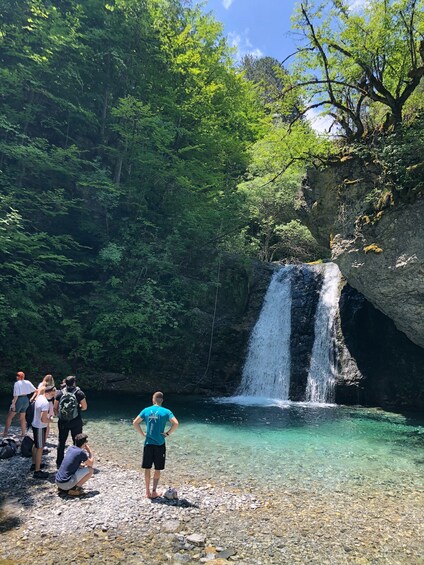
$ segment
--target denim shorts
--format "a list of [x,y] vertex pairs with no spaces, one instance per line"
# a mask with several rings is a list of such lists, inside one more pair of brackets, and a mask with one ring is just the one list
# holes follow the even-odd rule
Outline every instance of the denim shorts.
[[15,412],[18,413],[25,413],[27,408],[29,405],[29,401],[27,396],[19,396],[17,399],[15,406]]

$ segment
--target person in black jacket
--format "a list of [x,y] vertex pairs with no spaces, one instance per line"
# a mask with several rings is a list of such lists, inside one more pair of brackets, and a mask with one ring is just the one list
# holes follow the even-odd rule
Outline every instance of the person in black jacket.
[[[83,423],[81,415],[81,411],[87,410],[87,403],[85,395],[82,390],[76,386],[76,380],[75,376],[68,376],[65,380],[66,386],[57,392],[54,404],[54,411],[58,418],[58,428],[59,432],[56,463],[58,470],[63,460],[66,443],[70,431],[75,446],[75,439],[77,435],[82,433],[83,427]],[[76,407],[74,417],[70,418],[64,414],[64,404],[68,400],[68,408],[74,401],[74,396],[76,400]]]

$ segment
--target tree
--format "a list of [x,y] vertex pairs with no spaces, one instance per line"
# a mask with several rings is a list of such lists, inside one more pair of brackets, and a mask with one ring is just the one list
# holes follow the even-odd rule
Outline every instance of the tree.
[[[0,96],[3,112],[0,122],[0,252],[4,261],[0,269],[0,326],[2,366],[10,364],[15,353],[36,367],[52,353],[75,365],[130,371],[150,364],[177,340],[190,350],[194,336],[181,340],[191,310],[212,311],[218,258],[224,238],[240,223],[241,199],[237,192],[237,179],[247,170],[249,146],[258,138],[263,111],[251,86],[234,67],[228,45],[222,36],[220,25],[193,3],[183,0],[69,0],[58,2],[51,0],[3,0],[0,15]],[[29,339],[21,339],[24,327]]]
[[377,124],[386,130],[402,122],[405,105],[419,85],[424,72],[424,0],[369,0],[354,8],[347,0],[333,0],[327,3],[319,3],[312,0],[300,3],[295,20],[295,28],[301,31],[304,40],[297,52],[297,73],[295,82],[288,89],[302,87],[306,102],[305,111],[325,107],[349,139],[363,137],[371,127],[380,105],[386,109],[384,124]]
[[246,208],[245,217],[249,218],[249,226],[246,232],[246,239],[254,249],[259,259],[264,261],[283,260],[299,260],[308,261],[321,258],[326,252],[318,246],[307,229],[299,223],[295,202],[306,163],[313,162],[327,157],[330,150],[330,141],[318,138],[306,122],[299,121],[291,125],[283,123],[270,123],[268,131],[252,148],[252,155],[248,173],[239,187],[239,192],[244,196]]

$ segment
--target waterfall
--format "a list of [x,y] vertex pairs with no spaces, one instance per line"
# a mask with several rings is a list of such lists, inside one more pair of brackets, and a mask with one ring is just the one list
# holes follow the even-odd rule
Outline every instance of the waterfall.
[[334,332],[335,320],[338,309],[339,294],[340,272],[336,264],[330,263],[324,266],[324,277],[315,318],[315,335],[306,389],[306,398],[307,402],[330,403],[334,401],[334,394],[337,366],[335,337]]
[[291,276],[294,266],[285,266],[274,273],[267,291],[259,318],[252,332],[250,339],[247,358],[243,369],[242,382],[236,394],[243,396],[248,396],[279,399],[280,400],[288,400],[290,381],[290,346],[291,324]]

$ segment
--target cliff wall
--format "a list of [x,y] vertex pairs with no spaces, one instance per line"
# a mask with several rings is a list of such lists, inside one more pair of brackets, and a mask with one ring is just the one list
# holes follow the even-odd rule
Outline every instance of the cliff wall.
[[380,172],[377,168],[365,164],[358,159],[348,159],[330,165],[323,171],[315,169],[309,171],[303,185],[301,197],[301,212],[303,219],[319,242],[331,248],[333,261],[337,264],[350,285],[364,295],[376,308],[389,317],[402,332],[415,344],[424,347],[424,197],[418,197],[412,202],[398,202],[395,206],[390,195],[386,193],[386,202],[380,202],[380,212],[375,209],[375,190]]

